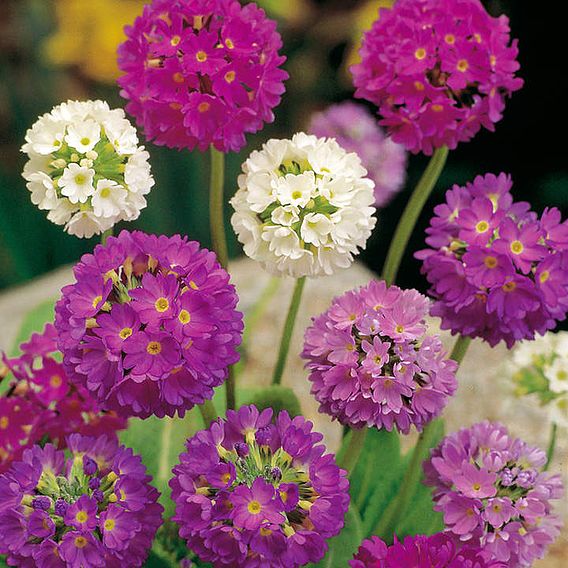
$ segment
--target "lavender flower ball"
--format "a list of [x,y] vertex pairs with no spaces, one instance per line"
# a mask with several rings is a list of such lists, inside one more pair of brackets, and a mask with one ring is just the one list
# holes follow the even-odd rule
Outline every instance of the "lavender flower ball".
[[447,532],[455,541],[483,547],[490,554],[510,568],[529,567],[536,560],[544,556],[548,545],[558,536],[561,522],[552,512],[551,501],[562,496],[563,488],[560,476],[543,473],[543,467],[546,463],[546,453],[510,436],[506,428],[486,421],[452,434],[444,439],[425,464],[426,484],[434,488],[435,510],[443,513]]
[[455,376],[457,364],[447,358],[439,337],[425,335],[427,327],[424,319],[428,312],[429,302],[427,298],[415,290],[403,290],[395,286],[387,287],[384,281],[374,281],[366,286],[335,299],[325,313],[314,319],[312,325],[306,332],[302,357],[307,360],[306,366],[312,386],[312,392],[320,404],[320,410],[352,428],[371,427],[384,428],[390,431],[395,427],[402,433],[408,433],[413,425],[419,430],[440,413],[457,387]]
[[347,101],[332,106],[312,117],[309,132],[321,138],[335,138],[340,146],[344,148],[349,152],[355,152],[361,159],[362,165],[368,170],[368,176],[375,184],[375,206],[384,207],[402,188],[406,179],[407,154],[404,146],[394,142],[386,135],[373,116],[364,106]]
[[155,534],[162,521],[163,508],[157,501],[159,493],[152,485],[139,456],[105,436],[94,438],[73,434],[66,440],[72,456],[68,458],[49,443],[44,448],[36,446],[25,451],[21,462],[14,462],[9,470],[0,477],[0,554],[6,554],[9,566],[48,568],[135,567],[142,566],[150,549]]
[[395,539],[394,545],[388,546],[379,538],[375,536],[363,541],[354,559],[349,562],[350,568],[506,568],[506,564],[489,558],[487,554],[483,549],[473,546],[457,546],[448,534],[438,533],[431,536],[418,535],[406,537],[402,542]]
[[562,221],[560,211],[555,208],[545,210],[540,218],[530,210],[530,203],[513,201],[510,177],[504,174],[497,176],[488,174],[477,178],[463,187],[455,186],[446,193],[446,202],[436,207],[434,216],[427,231],[427,248],[415,255],[423,261],[422,271],[431,285],[430,294],[436,301],[431,313],[442,319],[442,328],[469,337],[480,337],[493,346],[503,340],[510,349],[520,339],[534,339],[536,333],[543,334],[565,319],[568,312],[568,221]]
[[272,421],[272,408],[260,412],[253,405],[242,407],[237,411],[228,411],[226,420],[219,419],[187,441],[187,452],[180,454],[180,464],[173,469],[174,476],[170,482],[176,507],[175,521],[180,525],[180,535],[200,558],[216,567],[222,566],[291,568],[321,561],[327,549],[326,540],[338,534],[342,528],[349,503],[349,485],[345,472],[337,466],[333,455],[325,453],[321,434],[312,431],[312,423],[299,416],[291,419],[285,410]]
[[219,264],[214,254],[181,236],[167,237],[124,231],[116,238],[110,237],[105,246],[98,245],[92,254],[84,255],[73,271],[77,282],[62,289],[62,297],[56,306],[55,324],[59,333],[59,347],[64,355],[64,363],[68,376],[91,391],[104,409],[145,418],[153,414],[159,417],[179,415],[213,396],[213,388],[223,383],[228,373],[228,367],[238,360],[237,347],[241,341],[242,314],[236,310],[238,298],[228,274]]

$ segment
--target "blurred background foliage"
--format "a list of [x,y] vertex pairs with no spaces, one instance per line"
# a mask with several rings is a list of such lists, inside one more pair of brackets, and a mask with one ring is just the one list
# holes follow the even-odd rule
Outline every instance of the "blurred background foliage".
[[[115,62],[116,45],[124,38],[122,28],[143,10],[144,0],[0,0],[0,267],[0,288],[20,283],[75,259],[97,243],[73,238],[45,219],[45,214],[32,205],[20,174],[25,160],[19,150],[26,132],[38,115],[49,111],[55,104],[68,99],[103,98],[113,106],[123,106],[115,82],[118,72]],[[548,205],[559,207],[568,215],[568,166],[566,156],[566,70],[560,18],[554,15],[552,4],[547,8],[519,0],[491,0],[484,2],[491,13],[510,15],[514,36],[520,39],[521,76],[526,80],[525,88],[513,97],[495,135],[485,131],[450,155],[449,163],[412,239],[410,252],[423,247],[424,233],[433,205],[441,201],[443,192],[454,183],[463,183],[479,173],[507,171],[513,175],[515,197],[530,201],[538,212]],[[312,113],[334,102],[351,98],[353,90],[347,67],[355,61],[362,31],[370,27],[380,6],[389,5],[391,0],[257,0],[279,23],[288,59],[286,67],[291,76],[283,102],[276,112],[276,122],[249,140],[249,146],[239,155],[229,155],[226,188],[227,199],[233,194],[240,164],[249,152],[270,137],[287,137],[306,126]],[[158,233],[184,233],[208,246],[208,154],[173,151],[147,144],[157,183],[135,228]],[[407,188],[379,215],[379,225],[362,257],[366,264],[378,273],[398,217],[427,161],[420,155],[410,160]],[[402,268],[400,284],[425,289],[425,281],[419,274],[419,266],[409,252]],[[229,230],[231,253],[238,256],[240,248]]]

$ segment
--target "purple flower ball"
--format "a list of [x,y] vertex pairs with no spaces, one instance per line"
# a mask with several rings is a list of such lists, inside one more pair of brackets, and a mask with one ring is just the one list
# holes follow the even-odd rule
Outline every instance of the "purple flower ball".
[[561,522],[552,512],[551,501],[562,496],[563,488],[560,476],[546,473],[542,469],[546,462],[546,453],[510,436],[506,428],[498,424],[483,422],[448,436],[432,451],[430,459],[424,464],[426,484],[434,488],[435,510],[443,513],[447,532],[455,541],[483,547],[487,552],[510,568],[529,567],[537,559],[543,557],[547,547],[558,536]]
[[417,253],[416,257],[423,260],[422,270],[431,285],[430,294],[436,301],[430,313],[442,319],[442,328],[464,336],[480,337],[493,346],[503,340],[509,348],[522,339],[534,339],[536,333],[543,334],[565,319],[568,312],[568,222],[562,222],[559,209],[546,209],[540,218],[530,210],[530,204],[523,202],[513,203],[510,177],[504,174],[498,176],[487,174],[462,187],[455,186],[446,193],[446,202],[436,207],[428,229],[426,242],[430,248]]
[[223,383],[228,373],[228,367],[238,360],[237,347],[240,343],[242,330],[242,314],[236,310],[238,298],[227,273],[218,263],[214,253],[201,249],[199,244],[179,236],[169,237],[122,231],[118,237],[111,237],[104,246],[98,245],[92,254],[84,255],[74,271],[77,282],[62,289],[62,297],[56,306],[56,326],[59,332],[59,346],[64,355],[64,366],[72,380],[87,387],[104,407],[122,414],[142,417],[184,415],[185,411],[213,396],[213,388]]
[[126,108],[154,143],[170,147],[206,150],[211,144],[223,152],[240,150],[245,144],[245,134],[259,131],[265,123],[274,121],[273,110],[280,102],[288,74],[280,68],[286,59],[277,52],[283,46],[275,22],[267,18],[265,12],[252,3],[242,7],[237,0],[153,0],[131,26],[126,28],[127,39],[118,49],[118,65],[125,74],[118,80],[122,96],[129,101]]
[[[291,568],[317,562],[323,558],[327,549],[326,540],[338,534],[342,528],[349,503],[349,485],[345,471],[337,466],[333,455],[325,453],[321,434],[312,431],[312,423],[299,416],[292,419],[284,410],[272,422],[272,408],[259,412],[255,406],[245,406],[236,411],[228,411],[226,420],[219,419],[187,441],[187,451],[180,456],[180,464],[173,469],[174,476],[170,482],[176,507],[175,521],[180,525],[180,535],[202,560],[220,566]],[[265,433],[262,446],[257,441],[256,434],[260,429]],[[243,458],[242,444],[246,444],[249,450]],[[280,473],[274,476],[276,467]]]
[[375,198],[377,207],[384,207],[402,188],[406,179],[407,154],[403,146],[392,141],[384,132],[371,114],[364,106],[349,101],[334,105],[312,116],[309,132],[319,137],[335,138],[339,144],[349,152],[354,152],[361,158],[361,162],[368,172],[368,176],[375,184]]
[[429,302],[427,298],[415,290],[403,290],[395,286],[387,287],[384,281],[374,281],[364,287],[349,292],[333,300],[331,307],[323,314],[316,318],[306,332],[303,353],[312,386],[312,392],[320,404],[320,411],[328,414],[345,425],[356,428],[367,427],[384,428],[391,431],[394,426],[401,432],[408,433],[412,425],[419,430],[440,413],[457,387],[455,374],[458,364],[447,358],[439,337],[425,335],[427,327],[424,319],[428,312]]
[[381,119],[380,124],[387,128],[394,142],[400,143],[413,153],[423,152],[430,155],[434,149],[445,145],[453,149],[461,142],[469,141],[483,127],[493,131],[495,123],[501,120],[506,98],[523,86],[523,81],[514,75],[519,70],[517,41],[510,42],[510,29],[507,17],[492,18],[479,0],[398,0],[392,9],[382,8],[371,30],[365,34],[360,53],[362,61],[352,68],[357,97],[365,99],[377,105]]
[[495,560],[489,559],[489,555],[481,548],[474,546],[458,546],[447,534],[439,533],[431,536],[424,536],[420,535],[406,537],[402,543],[395,538],[394,544],[389,547],[379,538],[374,536],[364,541],[353,559],[349,563],[351,568],[506,568],[506,564]]
[[[24,452],[22,461],[13,463],[10,469],[0,476],[0,554],[6,554],[9,566],[48,568],[136,567],[142,566],[150,549],[155,534],[162,521],[163,508],[157,501],[159,493],[152,485],[139,456],[106,436],[94,438],[73,434],[66,439],[71,456],[67,459],[64,453],[48,443],[45,447],[36,446]],[[98,469],[94,475],[86,474],[82,465],[85,456],[96,462]],[[99,478],[101,489],[92,490],[90,481]],[[40,500],[49,506],[34,507]],[[102,499],[96,499],[95,491],[102,492]]]

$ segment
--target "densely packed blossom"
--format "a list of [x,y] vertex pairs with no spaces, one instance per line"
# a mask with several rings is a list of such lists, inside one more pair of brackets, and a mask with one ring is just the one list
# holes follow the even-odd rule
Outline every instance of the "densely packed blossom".
[[357,428],[370,426],[390,430],[394,427],[407,434],[413,424],[419,430],[442,411],[457,386],[455,376],[457,365],[453,360],[447,359],[439,337],[425,335],[427,327],[424,319],[428,312],[429,300],[415,290],[403,290],[395,286],[387,287],[384,281],[373,281],[365,287],[349,292],[333,300],[331,307],[323,314],[313,320],[313,324],[306,332],[302,355],[310,372],[311,390],[320,404],[320,410],[339,420],[342,424]]
[[416,257],[424,260],[422,270],[431,285],[430,293],[436,301],[431,314],[442,318],[442,328],[471,337],[481,337],[493,346],[503,340],[510,347],[519,339],[533,339],[536,333],[543,334],[565,318],[568,311],[568,223],[561,221],[561,213],[557,208],[546,209],[539,219],[528,203],[512,201],[510,177],[504,174],[497,176],[488,174],[463,187],[455,186],[446,193],[446,202],[436,207],[434,216],[431,221],[426,242],[430,248],[417,253]]
[[228,366],[238,361],[237,347],[241,340],[242,314],[236,310],[237,296],[228,274],[218,263],[214,253],[200,248],[199,244],[178,236],[169,237],[122,231],[118,237],[110,237],[105,246],[98,245],[92,254],[84,255],[74,269],[76,283],[63,288],[62,297],[56,306],[56,324],[59,334],[59,346],[64,355],[64,363],[68,376],[92,392],[103,407],[125,415],[134,415],[142,417],[172,415],[177,411],[181,416],[190,408],[213,396],[213,388],[222,384],[228,374]]
[[248,257],[260,262],[266,270],[277,275],[288,274],[295,277],[331,275],[339,268],[349,267],[360,248],[364,248],[375,224],[374,210],[373,182],[365,177],[367,173],[356,154],[348,153],[333,140],[298,133],[290,140],[270,140],[258,151],[254,151],[243,165],[243,174],[238,178],[239,189],[231,201],[235,211],[232,217],[232,225]]
[[568,332],[561,331],[556,333],[549,332],[533,341],[520,342],[515,348],[509,369],[516,387],[515,392],[516,396],[534,395],[538,398],[540,405],[547,408],[550,420],[554,423],[568,429]]
[[352,68],[357,97],[368,100],[377,105],[381,119],[380,123],[388,129],[394,141],[405,145],[409,151],[431,154],[434,149],[445,145],[453,149],[460,142],[468,141],[483,127],[494,131],[494,124],[501,120],[506,98],[522,87],[523,81],[514,75],[519,68],[517,60],[518,50],[516,40],[510,43],[508,17],[492,18],[479,0],[398,0],[392,9],[381,9],[379,18],[365,35],[360,53],[363,61]]
[[162,506],[157,503],[159,492],[150,485],[146,470],[139,456],[105,436],[94,438],[74,434],[68,437],[67,444],[71,453],[70,458],[50,444],[41,447],[37,445],[24,452],[22,461],[13,463],[11,469],[0,476],[0,553],[7,554],[8,566],[48,568],[136,567],[142,566],[150,549],[153,538],[161,522]]
[[21,356],[13,358],[3,357],[6,372],[12,375],[6,390],[0,397],[0,473],[5,472],[13,461],[21,459],[24,450],[40,442],[49,441],[64,449],[67,435],[77,432],[87,436],[112,435],[117,431],[126,427],[126,421],[112,412],[101,412],[98,404],[86,388],[70,383],[57,353],[57,334],[53,325],[49,323],[41,334],[34,333],[28,341],[20,346]]
[[280,412],[273,422],[271,408],[260,412],[253,406],[245,406],[236,411],[228,411],[226,420],[216,420],[208,429],[199,432],[187,442],[187,451],[180,456],[181,463],[174,468],[174,476],[170,483],[176,503],[175,521],[180,525],[180,535],[200,558],[216,567],[224,566],[290,568],[321,560],[327,550],[326,540],[341,531],[349,504],[348,483],[345,472],[337,466],[333,455],[325,453],[321,434],[312,431],[312,423],[299,416],[291,419],[286,411]]
[[450,435],[432,452],[429,461],[425,463],[426,483],[434,488],[435,509],[443,513],[447,532],[459,541],[482,547],[509,568],[530,567],[535,560],[544,556],[547,547],[559,535],[560,519],[552,514],[551,501],[562,496],[563,489],[560,477],[544,473],[542,469],[546,462],[546,453],[510,436],[504,426],[483,422]]
[[148,161],[149,155],[139,144],[136,130],[126,118],[123,109],[110,109],[107,103],[102,101],[69,101],[56,106],[51,112],[41,116],[28,132],[22,150],[30,158],[24,168],[23,176],[26,180],[33,204],[42,210],[48,211],[47,218],[55,224],[64,225],[67,232],[75,236],[88,238],[106,231],[120,221],[131,221],[138,218],[142,209],[147,206],[145,195],[149,193],[154,184]]
[[406,179],[407,154],[403,146],[392,141],[383,131],[371,114],[361,105],[347,101],[342,103],[331,106],[327,109],[314,115],[309,128],[310,132],[319,137],[335,138],[339,145],[348,151],[356,153],[360,158],[363,166],[367,169],[369,178],[375,183],[375,206],[384,207],[403,186]]
[[363,541],[353,560],[349,562],[351,568],[506,568],[506,564],[489,558],[481,547],[471,545],[457,546],[450,536],[444,533],[438,533],[431,536],[420,535],[407,537],[401,542],[396,539],[393,545],[388,546],[379,538],[375,536]]
[[211,144],[221,151],[237,151],[245,145],[245,134],[255,132],[274,119],[273,110],[279,103],[284,90],[283,82],[289,76],[280,67],[286,59],[277,53],[283,44],[274,24],[254,3],[243,6],[236,0],[153,0],[131,27],[126,28],[128,40],[118,48],[118,63],[124,74],[119,80],[122,96],[128,99],[127,109],[144,129],[146,136],[157,144],[172,147],[206,150]]

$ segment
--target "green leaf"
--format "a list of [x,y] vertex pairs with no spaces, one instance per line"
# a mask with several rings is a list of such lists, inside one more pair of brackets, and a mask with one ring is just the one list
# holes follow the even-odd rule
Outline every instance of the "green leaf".
[[7,566],[4,556],[0,556],[0,568],[8,567]]
[[301,415],[301,409],[299,400],[291,388],[280,385],[273,385],[266,388],[260,389],[250,398],[249,404],[254,404],[260,410],[267,408],[272,408],[275,416],[282,410],[287,410],[291,417]]
[[310,567],[315,568],[332,568],[348,566],[348,562],[352,559],[359,547],[363,538],[361,519],[359,514],[355,506],[351,505],[347,513],[345,526],[341,532],[335,537],[328,541],[329,548],[328,552],[322,561],[317,564],[311,564]]

